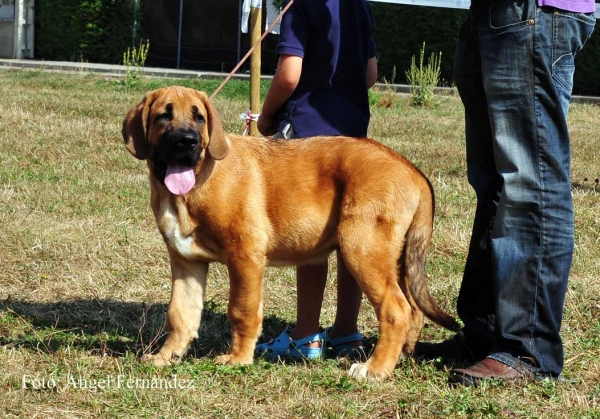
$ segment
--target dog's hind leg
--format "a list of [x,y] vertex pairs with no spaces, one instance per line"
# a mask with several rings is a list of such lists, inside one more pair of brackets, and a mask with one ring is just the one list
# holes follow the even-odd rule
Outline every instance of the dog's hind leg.
[[398,245],[390,244],[390,238],[380,231],[370,231],[371,234],[353,235],[347,235],[345,239],[340,242],[340,249],[343,254],[348,269],[371,303],[374,308],[379,321],[380,333],[378,342],[372,355],[364,364],[359,363],[352,365],[349,375],[360,380],[377,380],[391,376],[405,342],[411,317],[411,306],[400,288],[398,282],[397,251]]
[[244,257],[238,253],[234,260],[230,260],[227,264],[230,280],[230,296],[228,308],[228,316],[232,329],[232,343],[228,354],[215,357],[215,363],[232,365],[241,364],[252,364],[255,346],[261,331],[263,315],[263,304],[262,300],[263,290],[264,261],[257,264],[257,258],[251,257]]
[[154,355],[144,355],[141,360],[159,366],[168,365],[179,362],[184,355],[193,339],[197,338],[201,320],[208,267],[208,263],[184,261],[171,257],[172,281],[172,292],[167,314],[167,321],[169,333],[164,344],[158,353]]

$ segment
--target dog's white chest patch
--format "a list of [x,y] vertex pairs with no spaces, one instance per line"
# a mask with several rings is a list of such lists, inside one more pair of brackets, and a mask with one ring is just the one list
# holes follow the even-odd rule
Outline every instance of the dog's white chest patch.
[[188,258],[193,257],[193,250],[194,240],[192,236],[184,236],[180,229],[176,211],[171,205],[165,205],[162,212],[160,228],[164,238],[170,248],[175,250],[182,256]]

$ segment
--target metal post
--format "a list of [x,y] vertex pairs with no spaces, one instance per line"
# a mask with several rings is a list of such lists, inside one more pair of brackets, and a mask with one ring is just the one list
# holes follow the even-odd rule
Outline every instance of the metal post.
[[238,5],[238,23],[237,30],[238,28],[237,47],[237,58],[236,62],[240,62],[241,52],[241,29],[243,10],[242,11],[243,5],[243,0],[239,0]]
[[140,0],[134,0],[133,22],[131,43],[132,47],[135,47],[136,36],[138,32],[138,19],[140,11]]
[[24,29],[24,47],[22,52],[23,58],[33,58],[32,54],[29,48],[29,33],[31,25],[29,17],[30,9],[30,0],[25,0],[25,20],[23,25]]
[[182,34],[183,9],[183,0],[180,0],[179,20],[178,35],[177,57],[177,64],[176,69],[180,69],[181,52]]

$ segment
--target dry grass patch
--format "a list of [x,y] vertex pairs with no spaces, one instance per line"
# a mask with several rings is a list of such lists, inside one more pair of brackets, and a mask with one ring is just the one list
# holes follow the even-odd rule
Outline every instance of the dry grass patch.
[[[199,338],[181,366],[159,370],[140,363],[137,356],[161,343],[170,290],[168,257],[150,211],[146,167],[124,151],[120,131],[124,115],[146,90],[183,81],[143,80],[137,90],[125,90],[116,82],[97,76],[1,71],[0,80],[0,269],[0,408],[5,417],[204,417],[208,418],[263,417],[389,418],[412,417],[600,418],[600,364],[597,360],[600,343],[600,298],[598,250],[600,239],[600,189],[597,184],[600,141],[600,107],[587,105],[572,105],[573,179],[577,223],[576,252],[565,311],[564,334],[567,361],[564,375],[576,381],[502,385],[492,383],[478,389],[452,388],[446,384],[448,365],[411,359],[400,361],[393,379],[380,384],[359,384],[347,378],[345,367],[333,361],[273,364],[260,360],[253,365],[238,368],[215,366],[211,358],[227,350],[231,333],[226,317],[229,284],[224,266],[212,264],[209,274],[208,294]],[[470,232],[475,199],[466,181],[463,136],[462,107],[457,97],[443,97],[435,109],[416,109],[409,106],[409,98],[400,96],[392,108],[374,107],[370,135],[404,154],[430,177],[437,194],[437,219],[428,268],[432,293],[443,308],[453,313]],[[295,320],[295,277],[292,269],[267,269],[264,334],[270,337]],[[240,132],[242,124],[237,115],[246,110],[245,85],[237,83],[215,99],[227,131]],[[377,321],[368,302],[364,303],[358,325],[370,346],[378,340]],[[321,325],[330,325],[335,313],[335,287],[327,287]],[[423,338],[442,339],[449,333],[427,323]],[[218,83],[184,82],[188,85],[211,92]]]

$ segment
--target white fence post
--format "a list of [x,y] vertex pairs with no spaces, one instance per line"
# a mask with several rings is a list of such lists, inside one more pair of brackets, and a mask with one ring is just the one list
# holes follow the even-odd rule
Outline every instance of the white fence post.
[[15,0],[15,7],[14,34],[13,57],[17,59],[28,58],[34,58],[34,6],[35,0]]

